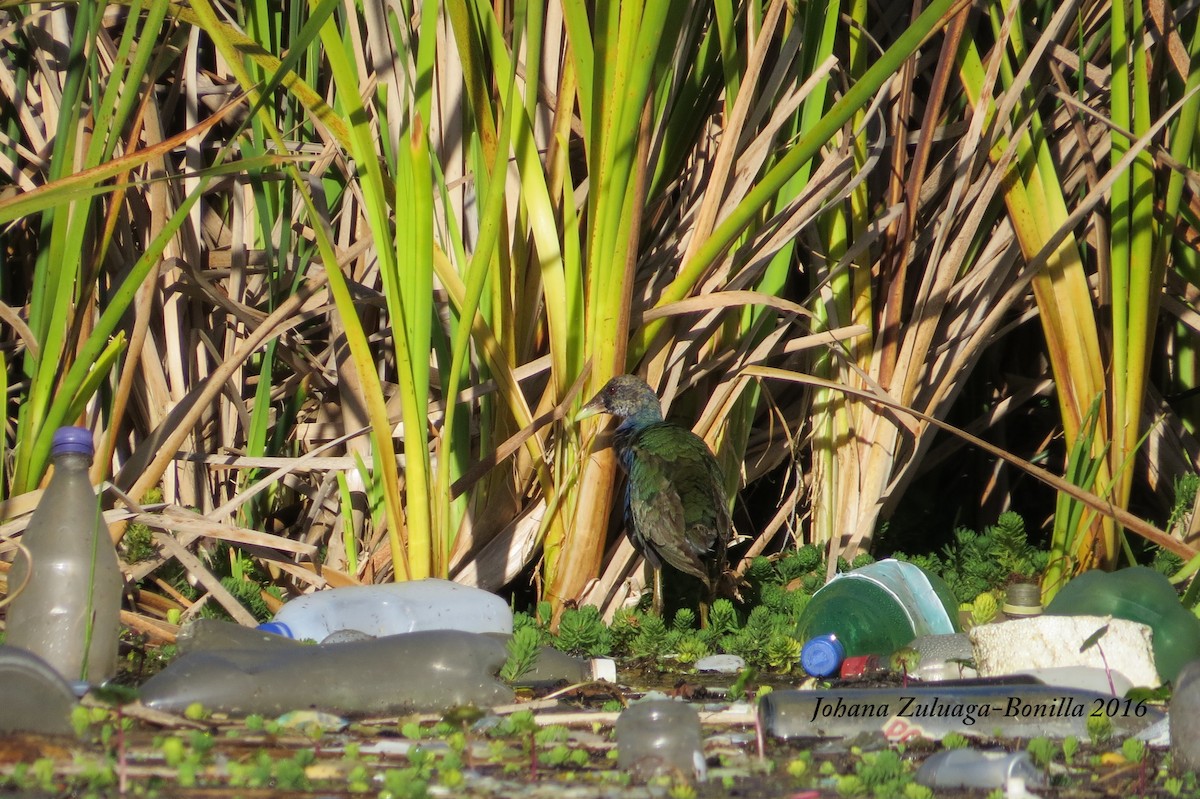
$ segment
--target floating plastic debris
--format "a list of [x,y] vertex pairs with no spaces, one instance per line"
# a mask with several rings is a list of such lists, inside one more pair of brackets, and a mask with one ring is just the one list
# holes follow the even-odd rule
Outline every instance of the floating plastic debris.
[[489,636],[453,630],[438,630],[383,637],[361,642],[279,648],[199,651],[182,656],[141,686],[142,703],[155,709],[180,713],[196,702],[210,711],[236,715],[259,714],[272,717],[292,710],[313,709],[346,715],[394,715],[412,711],[442,712],[458,706],[474,705],[485,708],[513,701],[513,691],[495,677],[508,656],[503,642]]
[[450,629],[478,633],[512,633],[512,612],[505,600],[486,591],[445,580],[432,579],[328,589],[298,597],[286,603],[271,622],[260,625],[260,629],[288,637],[323,642],[330,635],[345,629],[379,637],[420,631]]
[[1011,779],[1019,778],[1028,786],[1043,787],[1046,783],[1043,773],[1037,768],[1028,752],[985,751],[970,749],[953,749],[938,752],[930,756],[922,763],[915,776],[916,783],[932,788],[949,789],[962,788],[987,790],[1005,787]]
[[646,780],[659,775],[682,777],[690,782],[706,780],[707,772],[700,729],[699,716],[696,709],[685,703],[671,700],[649,700],[631,705],[619,715],[616,726],[619,768],[630,772],[638,780]]

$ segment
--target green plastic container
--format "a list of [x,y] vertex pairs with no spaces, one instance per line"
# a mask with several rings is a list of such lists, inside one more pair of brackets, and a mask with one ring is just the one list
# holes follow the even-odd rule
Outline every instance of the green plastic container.
[[919,635],[948,634],[960,631],[957,621],[957,603],[950,588],[939,578],[910,563],[889,559],[837,576],[814,594],[797,623],[796,638],[805,643],[823,636],[835,636],[846,657],[873,654],[887,656],[907,645]]
[[1164,576],[1150,568],[1138,566],[1112,572],[1090,571],[1072,579],[1063,587],[1045,609],[1046,615],[1087,615],[1110,616],[1148,625],[1153,629],[1153,647],[1157,670],[1162,680],[1173,683],[1184,665],[1193,660],[1200,659],[1200,620],[1183,607],[1174,588]]

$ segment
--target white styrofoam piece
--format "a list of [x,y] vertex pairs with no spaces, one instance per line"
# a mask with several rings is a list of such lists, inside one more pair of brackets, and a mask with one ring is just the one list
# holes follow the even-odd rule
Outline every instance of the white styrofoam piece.
[[[1152,629],[1147,625],[1107,616],[1041,616],[980,626],[971,630],[970,635],[974,648],[976,665],[981,676],[997,676],[1029,670],[1067,666],[1086,666],[1120,672],[1133,686],[1156,687],[1160,684],[1152,649]],[[1080,652],[1082,645],[1105,625],[1109,627],[1098,643]]]

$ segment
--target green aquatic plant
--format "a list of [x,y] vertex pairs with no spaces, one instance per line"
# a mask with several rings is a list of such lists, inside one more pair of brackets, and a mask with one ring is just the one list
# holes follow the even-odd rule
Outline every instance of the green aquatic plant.
[[1049,554],[1030,543],[1022,517],[1015,512],[1005,512],[999,516],[995,524],[987,527],[981,533],[962,526],[954,531],[954,541],[944,546],[941,552],[910,556],[896,552],[896,558],[911,562],[938,575],[948,584],[959,603],[970,603],[981,594],[1004,587],[1013,575],[1030,578],[1040,575],[1047,566]]
[[630,643],[630,654],[637,658],[649,658],[656,659],[667,653],[669,641],[667,628],[661,617],[653,614],[648,614],[640,617],[640,621],[636,634]]
[[1068,736],[1062,740],[1062,750],[1065,763],[1070,766],[1075,755],[1078,751],[1080,743],[1079,739],[1075,736]]
[[1102,745],[1111,740],[1114,730],[1114,725],[1109,715],[1101,713],[1088,716],[1085,725],[1090,741],[1095,744]]
[[702,658],[708,656],[711,652],[707,644],[699,636],[686,636],[680,643],[677,653],[678,662],[683,665],[691,665]]
[[709,612],[709,628],[714,635],[721,635],[736,629],[738,622],[737,612],[732,602],[723,598],[713,602]]
[[686,632],[691,630],[697,626],[697,613],[691,608],[685,607],[677,610],[673,618],[671,628],[677,632]]
[[976,626],[986,624],[996,618],[1000,611],[1001,607],[992,591],[980,593],[969,606],[971,622]]
[[903,787],[903,795],[904,799],[933,799],[934,794],[931,788],[915,782],[908,782]]
[[898,783],[904,781],[906,774],[905,763],[895,749],[888,749],[864,753],[856,769],[857,774],[866,786],[876,793],[887,795],[894,792]]
[[1126,760],[1135,763],[1140,763],[1146,758],[1147,750],[1145,742],[1136,738],[1130,737],[1122,741],[1121,751]]
[[611,650],[611,637],[598,609],[589,605],[577,608],[568,608],[563,611],[554,645],[559,649],[569,654],[590,657],[607,656]]
[[942,738],[941,743],[943,749],[959,749],[968,747],[971,744],[969,739],[957,732],[949,732]]
[[763,650],[762,657],[763,664],[768,668],[779,673],[786,673],[792,670],[799,662],[802,649],[802,643],[790,635],[776,632],[772,634]]
[[1035,737],[1028,742],[1026,749],[1036,764],[1042,768],[1047,768],[1052,763],[1059,751],[1059,746],[1053,741],[1045,737]]
[[867,795],[867,787],[862,778],[857,775],[839,775],[835,781],[835,789],[839,796],[846,797],[854,797]]
[[514,629],[514,632],[506,644],[506,648],[508,656],[499,673],[500,678],[506,682],[513,683],[535,668],[539,657],[542,646],[538,630],[531,626],[526,625]]

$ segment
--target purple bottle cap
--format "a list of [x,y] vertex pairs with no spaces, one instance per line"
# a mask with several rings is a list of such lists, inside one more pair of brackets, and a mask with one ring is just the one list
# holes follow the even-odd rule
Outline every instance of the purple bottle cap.
[[829,676],[837,672],[846,655],[844,647],[835,635],[829,634],[814,637],[804,644],[801,654],[801,664],[806,673],[815,677],[824,677]]
[[68,426],[58,428],[53,435],[52,444],[52,455],[71,453],[82,454],[90,456],[94,455],[94,450],[91,431],[86,428]]

